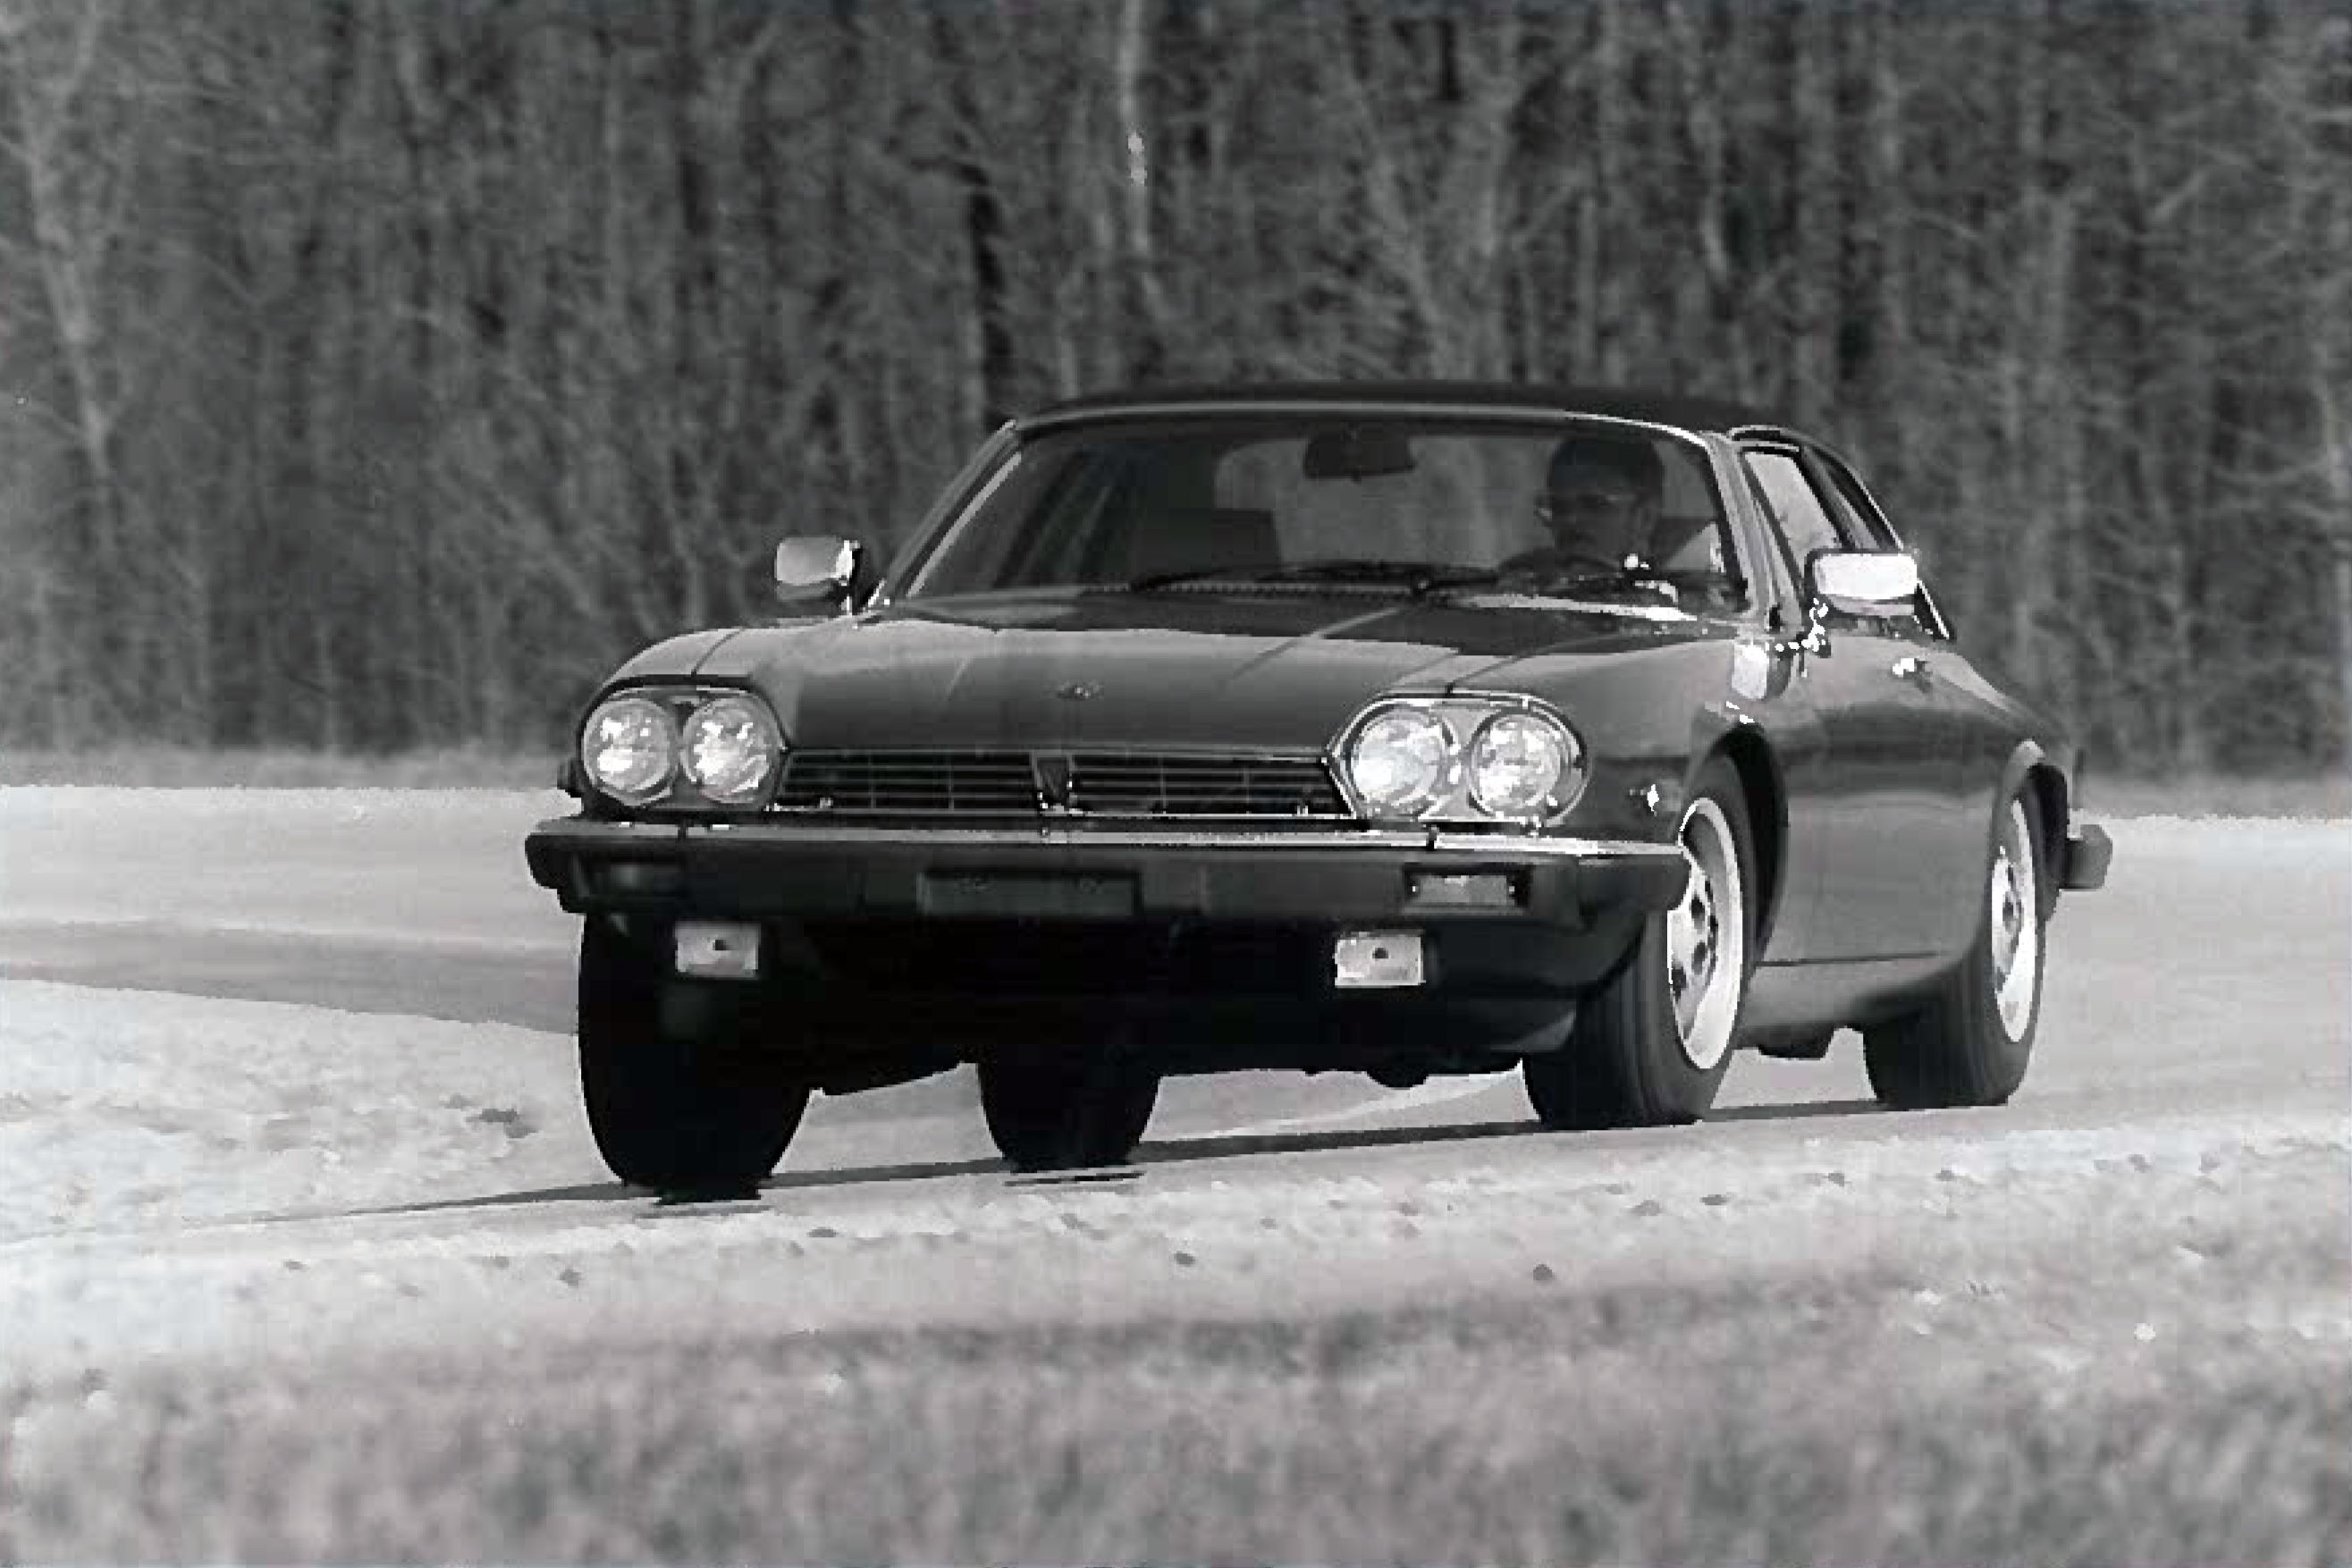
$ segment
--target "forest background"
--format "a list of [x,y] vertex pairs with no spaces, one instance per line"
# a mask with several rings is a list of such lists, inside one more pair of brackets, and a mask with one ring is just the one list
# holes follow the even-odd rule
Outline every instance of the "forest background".
[[838,531],[891,543],[995,420],[1044,399],[1137,381],[1421,374],[1681,386],[1767,404],[1847,448],[1917,546],[1963,636],[2074,720],[2105,771],[2145,774],[2342,771],[2352,737],[2352,0],[1690,0],[1335,5],[1296,0],[0,0],[0,747],[69,750],[135,739],[194,747],[552,749],[594,680],[635,645],[685,627],[767,614],[767,559],[782,533]]

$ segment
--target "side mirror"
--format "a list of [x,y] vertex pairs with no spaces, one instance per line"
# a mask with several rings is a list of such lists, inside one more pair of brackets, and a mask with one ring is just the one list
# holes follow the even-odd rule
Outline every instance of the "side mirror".
[[1829,552],[1814,555],[1809,564],[1810,584],[1816,599],[1842,614],[1875,618],[1895,617],[1915,612],[1921,582],[1916,561],[1907,553]]
[[811,613],[822,605],[841,615],[852,610],[866,555],[865,547],[857,541],[834,536],[792,536],[778,542],[774,563],[774,592],[778,604],[793,612]]

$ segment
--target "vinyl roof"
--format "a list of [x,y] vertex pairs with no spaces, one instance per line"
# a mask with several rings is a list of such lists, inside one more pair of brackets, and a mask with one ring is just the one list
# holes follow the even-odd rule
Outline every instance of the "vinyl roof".
[[1694,430],[1724,432],[1752,426],[1781,426],[1786,423],[1769,411],[1725,400],[1643,389],[1463,381],[1363,380],[1355,381],[1234,383],[1133,388],[1087,395],[1042,407],[1016,421],[1021,426],[1034,428],[1129,411],[1248,409],[1307,404],[1374,408],[1395,405],[1544,412],[1630,419]]

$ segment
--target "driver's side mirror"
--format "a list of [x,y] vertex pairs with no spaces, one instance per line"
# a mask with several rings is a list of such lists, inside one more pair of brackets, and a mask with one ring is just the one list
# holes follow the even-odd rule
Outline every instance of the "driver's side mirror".
[[1904,552],[1826,552],[1814,555],[1809,563],[1809,580],[1816,600],[1845,615],[1875,618],[1893,618],[1915,613],[1921,580],[1916,558]]
[[835,536],[794,536],[782,539],[777,546],[773,570],[775,600],[788,611],[803,614],[816,613],[822,607],[838,615],[856,610],[862,591],[871,586],[866,568],[867,553],[860,541]]

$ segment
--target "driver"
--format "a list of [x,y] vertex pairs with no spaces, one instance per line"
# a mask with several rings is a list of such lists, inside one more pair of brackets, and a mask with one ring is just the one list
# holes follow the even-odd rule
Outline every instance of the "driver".
[[1537,497],[1534,512],[1549,535],[1549,543],[1503,563],[1505,571],[1609,570],[1640,571],[1648,568],[1653,531],[1662,508],[1664,468],[1652,444],[1636,438],[1580,435],[1561,440],[1549,462],[1545,489]]

